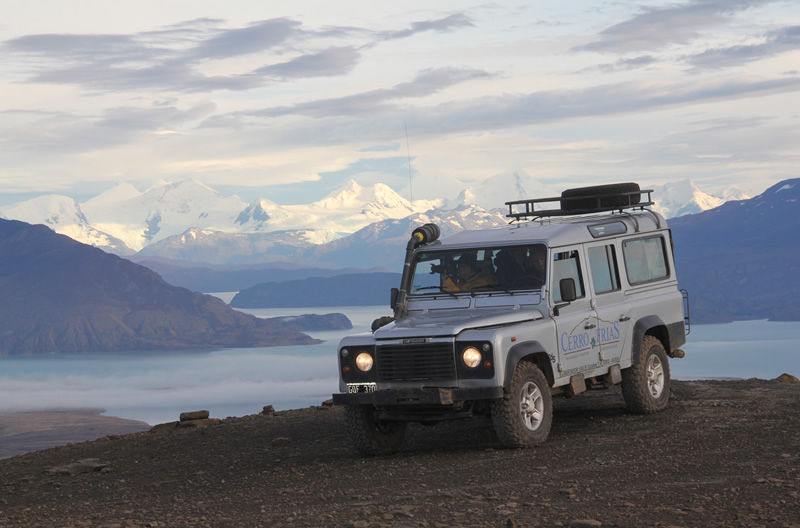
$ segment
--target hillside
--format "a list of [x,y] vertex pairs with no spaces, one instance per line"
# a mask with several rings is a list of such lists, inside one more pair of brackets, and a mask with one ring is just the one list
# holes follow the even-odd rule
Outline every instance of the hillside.
[[276,321],[267,321],[233,310],[219,299],[169,285],[151,270],[53,232],[44,226],[0,219],[0,320],[0,354],[45,354],[126,350],[267,346],[313,343],[317,341],[291,327],[287,327]]
[[664,412],[650,415],[628,414],[618,387],[554,401],[553,427],[547,443],[534,449],[502,450],[488,419],[442,422],[432,427],[412,424],[401,452],[392,456],[365,459],[356,456],[347,436],[342,408],[325,406],[221,420],[220,424],[199,428],[159,426],[147,432],[105,438],[0,460],[0,526],[8,528],[115,526],[131,528],[212,526],[217,527],[549,527],[641,528],[661,526],[724,527],[760,526],[793,527],[800,518],[800,428],[800,385],[753,379],[745,381],[673,382],[670,405]]
[[711,210],[670,220],[675,246],[676,264],[681,288],[689,289],[693,323],[709,323],[753,319],[767,319],[779,321],[800,321],[800,242],[800,178],[780,182],[753,199],[728,202]]

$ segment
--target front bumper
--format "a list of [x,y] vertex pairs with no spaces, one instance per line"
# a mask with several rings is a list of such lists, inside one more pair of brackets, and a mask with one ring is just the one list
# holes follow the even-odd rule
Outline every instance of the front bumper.
[[483,387],[481,388],[421,388],[399,389],[388,389],[367,393],[341,393],[333,394],[333,404],[338,405],[361,405],[384,406],[407,405],[451,405],[458,401],[495,399],[503,396],[503,387]]

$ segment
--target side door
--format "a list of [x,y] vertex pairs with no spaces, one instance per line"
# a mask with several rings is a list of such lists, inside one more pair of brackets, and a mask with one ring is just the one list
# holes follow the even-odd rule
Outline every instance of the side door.
[[[554,248],[552,253],[550,281],[551,289],[551,310],[558,306],[558,315],[554,315],[556,327],[559,357],[557,366],[560,376],[572,376],[595,366],[598,362],[598,352],[596,340],[597,315],[592,305],[592,301],[586,287],[588,283],[585,268],[585,256],[582,246]],[[562,302],[559,285],[562,278],[571,278],[575,281],[576,299],[567,305]]]
[[591,282],[590,287],[598,320],[596,331],[596,340],[600,347],[599,360],[602,364],[619,364],[624,351],[628,349],[631,330],[631,311],[622,287],[620,276],[620,248],[613,240],[588,244],[586,248]]

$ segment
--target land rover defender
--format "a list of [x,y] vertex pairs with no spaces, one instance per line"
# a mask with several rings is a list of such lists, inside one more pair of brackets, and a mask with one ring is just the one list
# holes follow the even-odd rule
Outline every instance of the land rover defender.
[[680,358],[689,328],[688,296],[678,288],[670,231],[664,218],[650,209],[652,190],[641,190],[635,182],[568,189],[558,197],[507,202],[509,225],[497,228],[465,231],[439,240],[439,227],[429,223],[414,230],[407,246],[401,284],[391,292],[394,315],[376,319],[369,333],[344,337],[338,345],[339,393],[332,396],[335,405],[344,405],[348,431],[356,448],[364,455],[388,454],[400,448],[408,422],[431,423],[483,414],[490,417],[500,442],[506,447],[531,447],[545,442],[551,429],[553,395],[571,397],[588,390],[620,384],[625,402],[633,413],[652,413],[666,408],[670,394],[669,357]]

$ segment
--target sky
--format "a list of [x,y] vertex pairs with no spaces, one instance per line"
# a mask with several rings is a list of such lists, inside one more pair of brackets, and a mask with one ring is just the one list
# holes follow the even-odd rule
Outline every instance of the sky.
[[83,0],[3,0],[0,9],[0,206],[46,193],[64,194],[82,202],[124,180],[143,190],[157,182],[194,178],[227,195],[236,194],[249,201],[262,197],[287,205],[319,200],[352,179],[365,187],[381,181],[410,199],[454,198],[460,190],[498,175],[521,171],[556,189],[632,180],[651,186],[690,178],[707,192],[719,194],[731,185],[755,195],[780,180],[800,177],[800,6],[796,0],[735,0],[503,2],[438,1],[393,3],[358,0],[323,1]]

